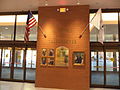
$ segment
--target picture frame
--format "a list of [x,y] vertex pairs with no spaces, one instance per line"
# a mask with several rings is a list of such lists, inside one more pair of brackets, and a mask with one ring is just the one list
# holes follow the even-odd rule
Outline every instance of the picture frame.
[[48,56],[50,57],[54,57],[55,55],[55,50],[53,49],[49,49],[48,52]]
[[47,49],[46,48],[42,48],[41,54],[43,55],[41,56],[47,56]]
[[56,48],[55,59],[55,66],[64,67],[68,67],[69,63],[69,48],[68,48],[64,46],[61,46]]
[[54,66],[55,65],[55,61],[54,57],[52,58],[47,58],[48,64],[48,66]]
[[73,65],[76,66],[81,66],[85,64],[85,52],[81,51],[76,51],[74,52],[73,53],[73,58],[72,62],[73,60]]
[[42,57],[41,60],[40,64],[43,66],[46,66],[47,64],[47,58],[46,57]]

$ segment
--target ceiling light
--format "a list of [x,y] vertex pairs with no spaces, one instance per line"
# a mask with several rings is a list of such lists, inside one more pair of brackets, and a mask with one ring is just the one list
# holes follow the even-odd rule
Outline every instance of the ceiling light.
[[48,6],[48,0],[45,0],[45,6]]
[[5,27],[5,29],[8,29],[8,27]]
[[78,0],[77,1],[77,5],[80,5],[80,1]]

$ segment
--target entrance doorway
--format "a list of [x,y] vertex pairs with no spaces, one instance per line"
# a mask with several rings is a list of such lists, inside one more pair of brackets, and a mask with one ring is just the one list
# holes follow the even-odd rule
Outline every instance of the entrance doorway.
[[93,86],[97,86],[112,87],[119,87],[120,81],[120,77],[119,79],[120,74],[119,69],[119,53],[118,49],[107,49],[103,50],[91,50],[91,85]]
[[0,78],[4,80],[8,80],[23,81],[29,81],[33,82],[35,81],[35,77],[36,61],[36,49],[34,48],[28,48],[14,47],[16,48],[12,47],[1,47],[0,50],[0,72],[1,70],[0,74]]

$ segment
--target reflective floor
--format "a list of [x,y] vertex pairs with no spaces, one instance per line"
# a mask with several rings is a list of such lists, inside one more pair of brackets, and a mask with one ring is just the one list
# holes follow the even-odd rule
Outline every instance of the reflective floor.
[[[66,90],[64,89],[60,89],[46,88],[36,88],[34,83],[28,83],[14,82],[0,81],[0,90]],[[112,89],[98,88],[92,88],[89,90],[120,90],[118,89]]]
[[[119,85],[119,73],[117,72],[106,72],[106,85],[120,86]],[[92,72],[91,75],[91,84],[103,85],[104,83],[104,72]]]
[[[35,80],[35,69],[26,69],[26,80]],[[14,72],[14,79],[23,80],[23,71],[24,73],[23,69],[16,69],[15,67]],[[8,78],[9,80],[10,76],[10,69],[8,68],[2,68],[2,76],[3,80],[5,77],[5,79]]]

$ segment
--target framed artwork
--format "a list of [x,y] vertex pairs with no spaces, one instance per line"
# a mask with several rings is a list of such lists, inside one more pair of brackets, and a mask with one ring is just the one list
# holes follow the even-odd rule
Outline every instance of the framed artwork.
[[41,60],[41,65],[45,66],[46,64],[47,66],[47,58],[46,57],[42,57]]
[[54,58],[49,58],[47,59],[48,61],[48,66],[52,66],[56,63],[54,63]]
[[47,56],[47,49],[43,48],[42,51],[42,56]]
[[54,49],[49,49],[48,52],[48,56],[54,56],[55,52]]
[[55,62],[55,66],[68,66],[69,56],[69,49],[63,46],[59,46],[61,47],[56,48],[56,53]]
[[73,65],[79,66],[84,65],[85,59],[85,53],[83,52],[77,51],[79,52],[73,52]]

